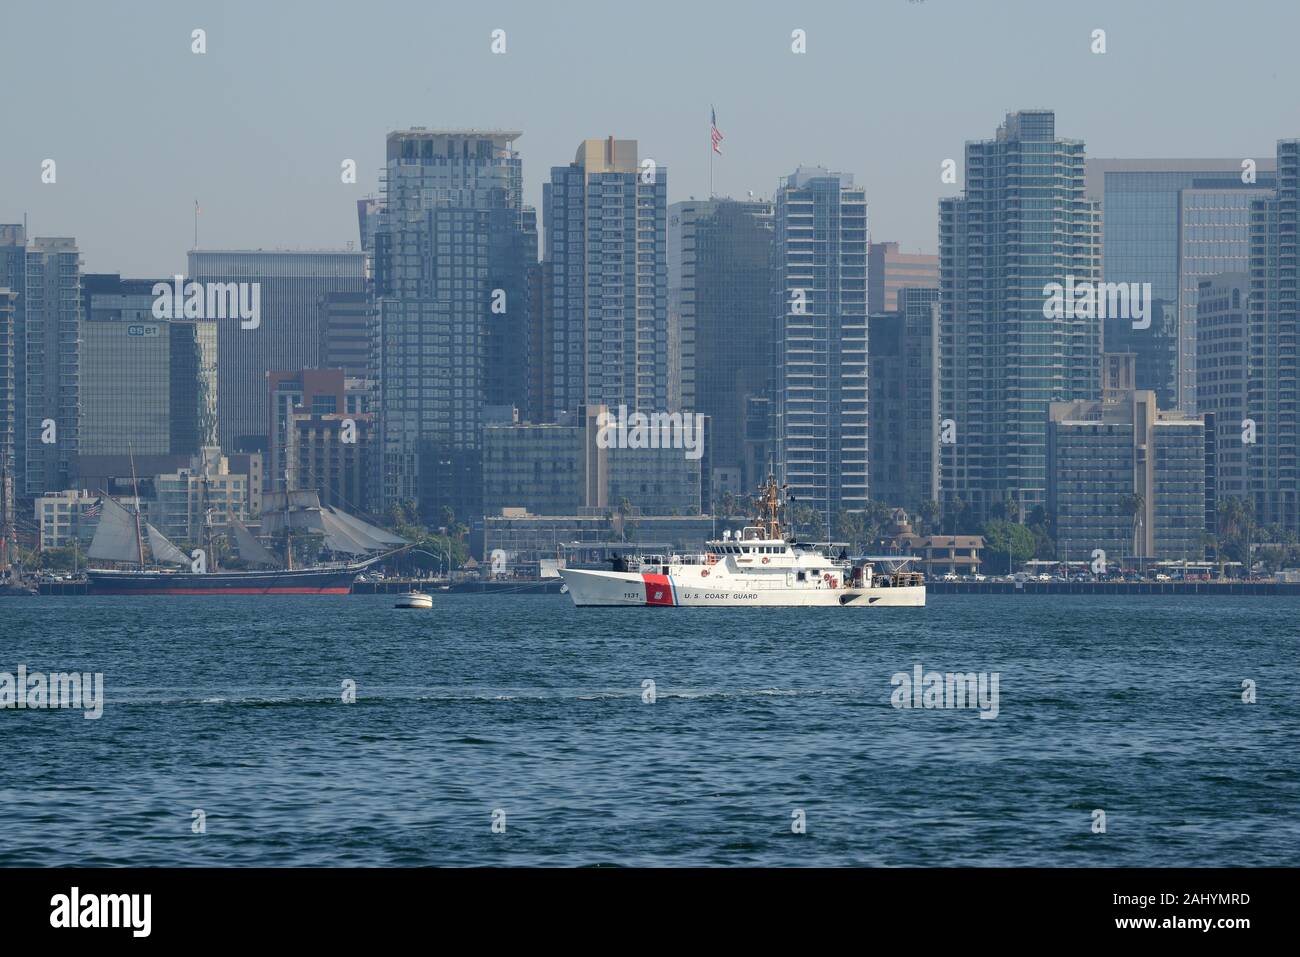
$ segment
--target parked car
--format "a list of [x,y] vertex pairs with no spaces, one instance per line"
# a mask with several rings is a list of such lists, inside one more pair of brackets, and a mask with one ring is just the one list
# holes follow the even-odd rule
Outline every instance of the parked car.
[[951,572],[945,573],[942,577],[942,581],[947,582],[956,582],[960,580],[958,574]]

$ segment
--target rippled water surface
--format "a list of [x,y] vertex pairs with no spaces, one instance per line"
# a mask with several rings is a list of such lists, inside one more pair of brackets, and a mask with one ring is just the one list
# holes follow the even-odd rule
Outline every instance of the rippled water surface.
[[[1293,864],[1300,839],[1299,600],[1285,598],[932,596],[926,609],[787,610],[575,609],[565,596],[438,595],[432,612],[395,610],[391,598],[0,598],[0,670],[103,672],[107,701],[99,721],[72,711],[0,711],[0,863],[124,865],[588,865],[1144,865]],[[999,673],[998,716],[984,721],[977,710],[904,710],[891,706],[891,675],[927,670]],[[1106,811],[1106,833],[1092,833],[1095,809]],[[1258,702],[1241,701],[1246,678],[1256,683]],[[356,681],[356,703],[340,701],[347,679]],[[193,834],[193,810],[205,812],[206,833]],[[792,832],[795,811],[803,811],[807,834]]]

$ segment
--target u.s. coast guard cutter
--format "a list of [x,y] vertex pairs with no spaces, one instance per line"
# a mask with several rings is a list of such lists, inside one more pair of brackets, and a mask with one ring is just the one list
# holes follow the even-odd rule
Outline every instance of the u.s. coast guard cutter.
[[923,574],[905,569],[914,558],[889,556],[849,559],[846,543],[822,542],[802,543],[784,538],[781,520],[781,490],[771,476],[755,498],[759,523],[707,543],[704,554],[614,558],[614,570],[560,569],[568,593],[576,606],[754,607],[809,606],[863,607],[880,606],[924,606],[926,592]]

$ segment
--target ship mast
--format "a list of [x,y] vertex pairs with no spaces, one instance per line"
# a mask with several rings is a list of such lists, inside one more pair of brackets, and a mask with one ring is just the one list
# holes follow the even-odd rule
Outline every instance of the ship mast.
[[143,539],[140,518],[140,503],[139,492],[132,448],[129,444],[129,453],[132,476],[133,494],[135,501],[134,515],[135,531],[140,567],[142,571],[145,567],[145,559]]
[[0,574],[8,574],[12,568],[11,549],[11,537],[14,533],[10,513],[11,503],[8,486],[9,478],[6,462],[0,460]]
[[289,492],[289,474],[287,469],[284,476],[285,503],[284,508],[285,534],[285,546],[286,570],[293,571],[293,565],[290,517]]
[[784,538],[780,518],[781,501],[780,494],[781,490],[773,476],[769,475],[767,482],[758,488],[759,496],[754,500],[760,524],[764,529],[765,536],[770,540],[780,540]]

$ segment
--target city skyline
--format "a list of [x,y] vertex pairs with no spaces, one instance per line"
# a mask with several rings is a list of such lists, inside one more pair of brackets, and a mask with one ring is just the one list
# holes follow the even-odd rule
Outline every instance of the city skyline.
[[[42,97],[12,98],[2,115],[20,147],[0,155],[0,180],[18,188],[0,197],[0,222],[28,222],[28,235],[77,236],[87,272],[168,276],[180,271],[194,236],[194,201],[198,199],[200,249],[338,249],[356,240],[355,201],[377,191],[384,135],[413,126],[520,128],[524,202],[539,209],[548,171],[571,155],[573,143],[589,137],[631,137],[674,176],[668,202],[717,196],[773,198],[781,176],[801,164],[853,170],[867,194],[878,236],[899,242],[904,253],[937,251],[934,205],[964,187],[959,161],[955,183],[940,182],[942,160],[960,160],[965,142],[984,136],[989,117],[1047,105],[1095,157],[1270,157],[1275,139],[1297,125],[1297,109],[1288,95],[1300,73],[1285,55],[1285,29],[1263,31],[1248,17],[1196,17],[1205,4],[1095,4],[1083,12],[1015,3],[1004,11],[1024,29],[997,31],[983,10],[938,1],[900,2],[863,9],[792,11],[765,3],[734,12],[692,9],[689,16],[557,19],[541,9],[509,4],[486,15],[455,8],[388,3],[366,14],[376,22],[397,14],[408,24],[375,68],[385,96],[376,101],[364,74],[338,76],[321,65],[358,48],[353,17],[301,18],[294,9],[142,4],[125,13],[88,7],[57,49],[21,45],[4,59],[13,77],[42,76]],[[10,37],[58,29],[50,10],[22,7],[6,12]],[[1234,42],[1250,44],[1262,69],[1240,77],[1221,50]],[[717,111],[723,154],[710,161],[709,107]],[[1134,110],[1129,92],[1139,81],[1156,111]],[[606,31],[635,27],[639,43],[612,42]],[[191,53],[191,31],[206,29],[206,54]],[[340,163],[355,160],[357,183],[340,183]],[[1106,53],[1090,52],[1094,29],[1106,29]],[[40,182],[45,158],[57,161],[56,183]],[[807,53],[792,53],[791,31],[805,30]],[[588,83],[584,77],[613,71],[623,83]],[[504,55],[490,52],[495,29],[506,30]],[[979,85],[964,80],[973,65],[982,71]],[[1193,73],[1176,68],[1188,56],[1199,64]],[[124,116],[120,102],[130,94],[134,108]],[[151,82],[159,69],[175,82]],[[862,99],[880,86],[889,96]],[[1244,90],[1253,109],[1239,109]]]

